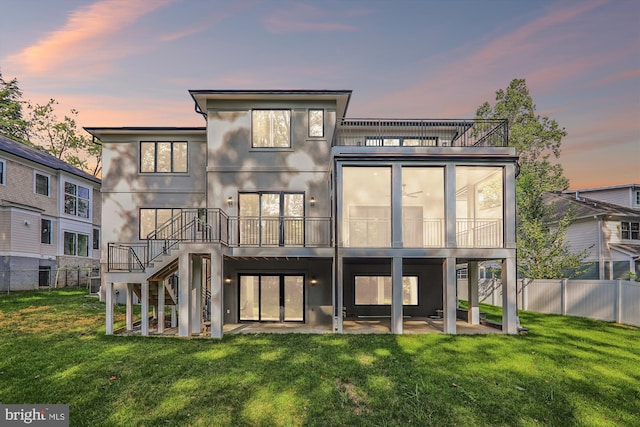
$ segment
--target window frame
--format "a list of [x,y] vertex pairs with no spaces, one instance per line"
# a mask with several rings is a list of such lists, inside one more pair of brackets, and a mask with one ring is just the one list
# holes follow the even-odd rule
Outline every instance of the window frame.
[[[91,218],[91,202],[92,188],[82,186],[82,185],[69,181],[64,181],[63,185],[64,197],[64,212],[65,214],[87,219]],[[81,199],[82,200],[86,201],[86,216],[80,214],[80,210],[79,208]],[[73,198],[73,212],[67,212],[67,198],[69,197]],[[80,189],[87,190],[87,198],[80,196]],[[74,194],[67,192],[67,185],[73,186],[75,190],[74,189]]]
[[620,240],[640,240],[640,221],[620,221]]
[[6,162],[4,159],[0,159],[0,185],[6,185],[6,170],[7,170],[6,166]]
[[[159,223],[158,225],[157,212],[159,210],[171,210],[171,214],[170,218],[172,218],[183,210],[180,208],[169,207],[165,208],[138,208],[138,232],[139,240],[148,240],[147,237],[150,233],[158,229]],[[141,235],[142,229],[142,211],[154,211],[153,216],[154,225],[152,230],[144,236]]]
[[635,193],[635,204],[636,206],[640,206],[640,190],[636,190]]
[[[51,176],[47,174],[40,172],[36,170],[35,172],[34,170],[34,194],[43,195],[41,196],[50,197],[51,195]],[[38,192],[38,176],[40,176],[46,178],[47,182],[46,194],[45,194]]]
[[[391,275],[372,274],[355,274],[353,277],[353,302],[354,306],[367,307],[378,307],[383,306],[390,307],[393,303],[387,304],[382,303],[374,304],[364,304],[358,303],[357,296],[357,278],[361,277],[365,277],[369,278],[373,277],[378,278],[389,278],[389,285],[391,288],[389,293],[392,295],[392,280],[393,280]],[[405,278],[415,278],[416,304],[405,304],[404,301],[405,294],[403,288],[403,306],[410,307],[416,307],[420,305],[420,285],[419,287],[420,280],[419,275],[415,274],[408,274],[403,276],[403,283]]]
[[[155,141],[147,140],[140,140],[138,149],[139,157],[139,166],[138,170],[140,174],[187,174],[189,170],[189,146],[188,141],[178,140],[180,141],[167,141],[159,140]],[[166,144],[166,143],[170,144],[170,171],[158,171],[158,144]],[[142,151],[143,144],[153,144],[153,170],[143,170],[143,158]],[[185,156],[185,170],[175,171],[175,146],[178,144],[183,145],[184,143],[185,149],[184,158]]]
[[[52,243],[52,221],[51,219],[41,218],[41,239],[40,243],[43,244],[51,245]],[[45,222],[49,223],[47,228],[45,228]]]
[[[65,256],[90,257],[89,242],[89,235],[84,233],[72,231],[63,231],[63,252]],[[67,248],[67,236],[73,236],[73,253],[68,253]],[[86,243],[85,254],[81,254],[80,239],[81,236],[83,236]]]
[[98,228],[93,228],[93,231],[92,236],[93,240],[92,246],[93,250],[99,250],[100,248],[100,229]]
[[[258,149],[279,150],[286,150],[292,148],[292,109],[288,108],[256,108],[251,110],[251,148]],[[255,119],[254,112],[266,111],[271,112],[280,111],[284,111],[288,112],[288,145],[256,145],[255,142],[256,133],[255,132],[256,127],[254,123]],[[274,144],[274,139],[270,141]]]
[[[311,138],[325,138],[325,110],[320,108],[309,108],[307,115],[308,137]],[[315,112],[320,112],[321,116],[321,130],[320,135],[316,135],[312,134],[312,128],[311,124],[312,122],[311,115]]]

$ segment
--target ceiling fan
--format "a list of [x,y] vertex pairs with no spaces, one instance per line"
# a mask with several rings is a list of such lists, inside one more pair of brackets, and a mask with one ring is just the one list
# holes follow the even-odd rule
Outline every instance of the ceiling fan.
[[406,184],[403,184],[402,187],[402,196],[405,197],[417,198],[418,196],[416,195],[423,193],[423,191],[422,190],[408,193],[406,191]]

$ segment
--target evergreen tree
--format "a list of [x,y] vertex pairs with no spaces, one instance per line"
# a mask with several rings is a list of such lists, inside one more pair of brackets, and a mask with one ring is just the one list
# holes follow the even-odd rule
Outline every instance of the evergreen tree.
[[25,142],[27,138],[27,121],[23,118],[22,109],[22,92],[19,87],[17,79],[15,78],[9,81],[4,80],[0,71],[0,134],[18,141]]

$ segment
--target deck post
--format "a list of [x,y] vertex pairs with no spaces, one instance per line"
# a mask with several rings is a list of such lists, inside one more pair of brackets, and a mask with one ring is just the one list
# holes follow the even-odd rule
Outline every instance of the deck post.
[[149,283],[146,279],[141,285],[141,335],[145,336],[149,335]]
[[211,288],[210,313],[210,332],[211,338],[221,339],[223,336],[223,325],[224,321],[223,317],[224,309],[223,286],[223,258],[219,247],[214,247],[210,254],[211,274],[210,284]]
[[341,334],[343,333],[343,318],[345,314],[344,299],[343,272],[343,257],[339,254],[338,257],[334,259],[333,278],[334,285],[333,288],[334,317],[333,322],[333,332]]
[[106,285],[105,301],[106,303],[106,335],[113,335],[114,311],[114,300],[113,302],[114,297],[113,282],[107,282]]
[[479,304],[478,261],[472,261],[468,263],[468,307],[467,320],[470,325],[480,325]]
[[198,334],[202,332],[202,315],[201,308],[202,294],[201,296],[202,288],[202,280],[203,260],[202,256],[197,255],[193,255],[192,258],[191,293],[192,291],[191,324],[191,334]]
[[447,257],[444,262],[444,272],[443,277],[444,281],[443,286],[443,332],[447,334],[456,334],[457,303],[456,290],[456,257]]
[[505,258],[502,263],[502,331],[507,334],[517,334],[518,332],[517,307],[516,300],[516,263],[515,258]]
[[178,292],[178,335],[182,337],[186,337],[190,336],[191,330],[191,317],[190,313],[191,303],[191,255],[187,252],[182,252],[179,256],[179,269]]
[[164,333],[165,311],[165,280],[156,281],[158,294],[157,313],[157,333],[161,334]]
[[177,326],[177,310],[176,305],[172,305],[171,308],[171,317],[170,322],[171,328],[176,328]]
[[403,334],[403,272],[402,257],[393,257],[392,262],[392,295],[391,318],[391,332],[394,334]]
[[133,283],[127,283],[126,286],[126,331],[132,331],[133,329]]

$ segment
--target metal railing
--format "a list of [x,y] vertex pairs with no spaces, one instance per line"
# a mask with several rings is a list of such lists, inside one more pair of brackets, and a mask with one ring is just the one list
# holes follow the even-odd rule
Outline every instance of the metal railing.
[[343,119],[337,124],[333,142],[333,146],[380,146],[389,147],[394,146],[417,147],[506,147],[508,143],[508,121],[492,119],[446,120],[417,119],[413,120],[387,119]]
[[456,220],[456,241],[458,247],[479,248],[493,248],[502,247],[503,243],[502,223],[502,219],[459,219]]
[[230,217],[228,230],[229,234],[228,245],[235,247],[327,247],[332,246],[332,220],[328,217],[244,217]]
[[147,243],[141,243],[128,244],[122,243],[108,243],[108,271],[121,271],[132,272],[139,271],[144,272],[145,270],[147,255]]

